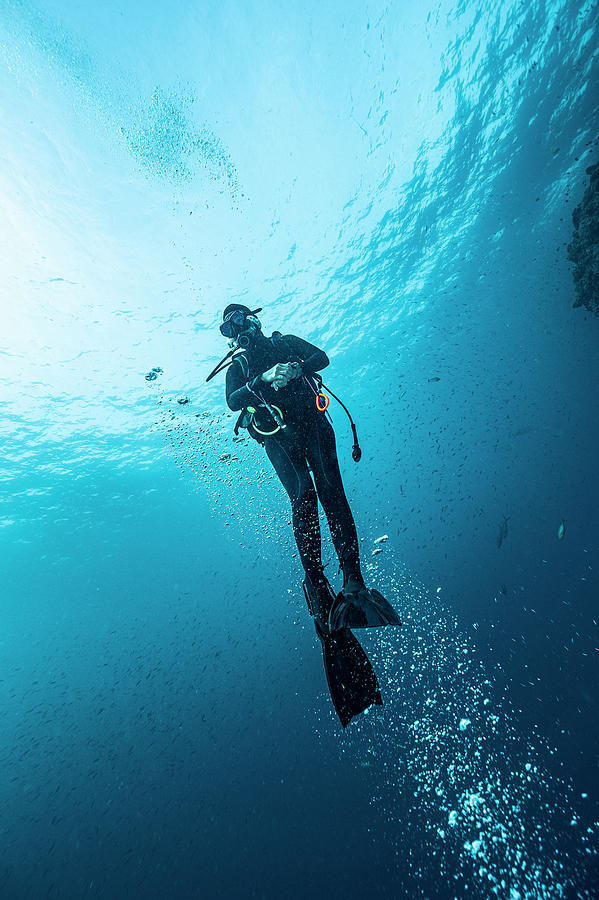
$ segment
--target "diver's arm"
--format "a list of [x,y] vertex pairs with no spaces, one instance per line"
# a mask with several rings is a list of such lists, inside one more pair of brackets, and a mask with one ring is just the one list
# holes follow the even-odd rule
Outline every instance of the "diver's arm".
[[232,365],[227,369],[226,378],[226,400],[229,407],[233,411],[238,411],[243,409],[259,398],[255,390],[256,384],[259,380],[260,376],[252,379],[248,382],[244,382],[244,376],[240,365]]
[[301,362],[302,371],[309,375],[327,367],[329,364],[329,359],[326,353],[322,350],[302,339],[293,335],[285,335],[284,340],[289,347],[294,356],[297,356]]

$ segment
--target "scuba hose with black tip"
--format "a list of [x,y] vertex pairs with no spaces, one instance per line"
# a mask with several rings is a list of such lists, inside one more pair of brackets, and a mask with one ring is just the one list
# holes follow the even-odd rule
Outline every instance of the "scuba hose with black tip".
[[[327,411],[328,405],[328,396],[322,392],[323,388],[338,402],[348,416],[352,431],[354,442],[352,449],[352,458],[356,463],[360,461],[362,454],[358,439],[356,425],[349,411],[345,405],[335,393],[328,387],[324,384],[320,375],[315,373],[310,376],[303,375],[304,379],[315,395],[317,409],[330,417]],[[326,401],[324,406],[320,406],[320,397]],[[316,383],[318,390],[315,389],[310,379],[313,379]]]

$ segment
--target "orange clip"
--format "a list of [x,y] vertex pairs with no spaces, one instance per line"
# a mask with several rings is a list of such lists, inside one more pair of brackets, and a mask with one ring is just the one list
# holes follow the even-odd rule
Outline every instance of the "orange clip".
[[[316,404],[317,408],[320,412],[324,412],[328,408],[329,402],[329,398],[326,394],[322,393],[318,393],[316,397]],[[324,405],[321,405],[321,397],[324,401]]]

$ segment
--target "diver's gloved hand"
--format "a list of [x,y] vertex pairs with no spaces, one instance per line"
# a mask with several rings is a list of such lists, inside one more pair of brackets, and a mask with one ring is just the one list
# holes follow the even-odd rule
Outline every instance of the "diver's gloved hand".
[[288,372],[286,378],[277,380],[273,384],[274,389],[277,390],[286,386],[291,381],[301,377],[303,373],[300,363],[295,362],[293,363],[284,364],[288,367]]
[[302,372],[301,367],[299,363],[278,363],[269,370],[261,375],[261,380],[266,383],[271,384],[275,390],[285,387],[290,381],[301,376]]

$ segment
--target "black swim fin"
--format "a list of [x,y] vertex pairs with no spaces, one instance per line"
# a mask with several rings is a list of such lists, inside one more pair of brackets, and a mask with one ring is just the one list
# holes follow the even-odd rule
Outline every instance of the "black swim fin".
[[335,600],[335,596],[324,576],[319,584],[314,587],[306,576],[303,587],[309,609],[315,620],[316,631],[321,642],[325,672],[332,701],[343,727],[347,726],[353,717],[361,713],[373,704],[382,705],[380,689],[376,675],[366,654],[357,639],[346,626],[331,633],[327,624],[329,608]]
[[346,586],[339,594],[329,609],[328,622],[329,631],[333,632],[342,628],[358,628],[381,627],[389,625],[401,625],[401,621],[397,613],[388,601],[375,589],[369,589],[358,578],[349,578]]
[[321,640],[325,672],[332,701],[343,727],[347,726],[353,717],[358,715],[374,704],[382,705],[382,701],[379,684],[373,668],[365,652],[357,639],[347,627],[332,634],[321,633],[317,625],[317,632]]

